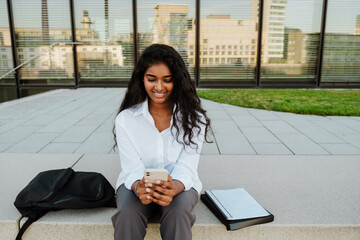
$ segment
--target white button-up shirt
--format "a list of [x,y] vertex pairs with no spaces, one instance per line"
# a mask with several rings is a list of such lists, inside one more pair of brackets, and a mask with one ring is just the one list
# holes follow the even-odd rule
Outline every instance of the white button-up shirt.
[[[171,131],[172,119],[169,127],[161,132],[156,128],[155,123],[148,109],[148,102],[147,100],[142,103],[128,109],[126,109],[119,113],[115,121],[116,136],[122,170],[117,180],[116,189],[122,184],[130,190],[133,183],[143,178],[145,168],[151,168],[166,169],[171,177],[180,181],[184,184],[186,190],[193,188],[199,193],[201,192],[202,184],[199,179],[197,169],[202,145],[204,138],[205,126],[200,123],[201,129],[200,134],[194,130],[193,142],[197,143],[199,147],[184,145],[176,141],[175,128]],[[179,138],[183,142],[183,131],[181,127]]]

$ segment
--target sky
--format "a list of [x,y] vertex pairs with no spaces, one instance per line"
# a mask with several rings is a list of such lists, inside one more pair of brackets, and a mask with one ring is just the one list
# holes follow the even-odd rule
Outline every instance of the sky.
[[[321,20],[321,8],[322,0],[289,0],[286,8],[285,23],[285,27],[298,28],[307,33],[314,32],[319,32]],[[356,16],[360,14],[360,1],[348,0],[329,0],[328,6],[327,25],[327,32],[342,33],[354,34]],[[210,14],[229,14],[234,19],[249,19],[250,13],[250,0],[201,0],[201,17],[205,17]],[[13,0],[15,27],[41,27],[41,0]],[[110,22],[110,32],[127,32],[132,31],[132,15],[131,0],[109,0],[110,20],[115,19],[119,20]],[[151,25],[153,17],[153,9],[158,2],[188,4],[189,10],[189,18],[195,17],[195,0],[166,0],[162,1],[138,0],[138,25],[139,31],[151,32]],[[77,27],[81,27],[82,10],[88,10],[91,18],[95,21],[94,27],[101,32],[104,24],[104,1],[96,0],[75,0],[75,14]],[[48,0],[48,10],[49,14],[50,28],[70,28],[70,24],[69,1]],[[8,27],[6,0],[0,0],[0,27]]]

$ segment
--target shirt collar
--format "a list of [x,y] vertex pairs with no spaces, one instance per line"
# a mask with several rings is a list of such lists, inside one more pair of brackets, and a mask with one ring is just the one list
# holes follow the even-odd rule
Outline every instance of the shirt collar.
[[[142,115],[151,122],[155,122],[154,121],[149,111],[148,106],[148,98],[146,98],[146,100],[138,105],[135,110],[133,116],[135,117],[141,115]],[[172,113],[173,112],[174,113],[176,106],[176,104],[174,104]],[[172,117],[171,119],[170,126],[172,126],[173,121]]]
[[145,100],[145,101],[139,104],[138,105],[135,109],[133,116],[135,117],[141,115],[141,114],[145,115],[146,113],[147,111],[148,113],[148,99]]

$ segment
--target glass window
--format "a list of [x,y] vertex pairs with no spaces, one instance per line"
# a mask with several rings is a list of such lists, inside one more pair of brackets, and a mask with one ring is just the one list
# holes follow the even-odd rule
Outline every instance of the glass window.
[[132,1],[117,1],[113,0],[105,1],[96,1],[78,0],[74,1],[75,7],[76,28],[77,40],[84,43],[78,50],[79,69],[81,76],[81,82],[96,82],[107,81],[126,82],[130,79],[134,64],[133,32],[132,13]]
[[[6,1],[2,0],[0,2],[0,52],[2,56],[1,55],[0,62],[0,76],[2,76],[12,70],[13,66],[13,58],[11,46],[10,32],[9,27]],[[9,85],[15,85],[14,73],[10,73],[0,80],[0,96],[2,92],[7,92],[7,89],[6,91],[1,89],[1,85],[5,84]],[[6,101],[6,100],[5,96],[4,98],[0,98],[0,102],[2,101]],[[11,97],[9,100],[12,99]]]
[[324,45],[324,54],[322,66],[322,77],[321,79],[322,83],[341,82],[360,82],[360,1],[354,0],[347,0],[339,1],[329,0]]
[[[31,53],[31,55],[25,54],[20,59],[20,63],[29,61],[31,57],[36,58],[20,69],[21,73],[21,78],[26,79],[26,83],[55,84],[74,84],[74,79],[73,56],[71,53],[72,45],[60,45],[60,44],[72,42],[71,37],[71,26],[70,19],[69,2],[50,0],[45,1],[35,0],[31,1],[17,0],[13,0],[14,23],[15,27],[17,46],[22,49],[26,53]],[[62,49],[70,49],[69,54],[65,55],[60,54]],[[40,63],[49,61],[50,65],[45,66]],[[54,51],[43,52],[43,49],[53,49]],[[66,60],[66,64],[62,63]]]
[[[172,0],[163,1],[143,0],[138,0],[137,3],[138,27],[139,35],[139,41],[140,53],[148,46],[154,43],[160,43],[169,45],[173,47],[177,50],[184,60],[192,79],[194,80],[194,72],[195,62],[189,62],[188,57],[193,49],[191,46],[195,45],[195,37],[196,33],[195,20],[195,1],[191,0],[182,0],[178,1]],[[201,44],[205,43],[208,39],[202,39]],[[200,49],[204,49],[202,46]]]
[[[264,84],[272,82],[283,83],[290,81],[306,82],[309,84],[314,85],[316,81],[316,71],[319,41],[319,36],[321,20],[322,0],[309,0],[305,1],[289,0],[275,3],[268,1],[264,1],[264,16],[261,64],[261,77],[260,82]],[[252,51],[256,50],[254,45],[251,46],[251,56],[257,55]],[[285,17],[271,17],[275,13]]]

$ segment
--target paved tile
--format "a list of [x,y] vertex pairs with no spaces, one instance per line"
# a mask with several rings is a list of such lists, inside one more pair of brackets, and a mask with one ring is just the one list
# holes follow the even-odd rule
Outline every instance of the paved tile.
[[326,130],[318,127],[302,127],[302,128],[298,130],[310,138],[317,143],[346,143],[344,140],[339,137],[338,137]]
[[56,133],[35,133],[11,147],[5,152],[16,153],[35,153],[39,151],[53,140],[57,135]]
[[47,145],[38,152],[40,153],[73,153],[80,145],[80,143],[50,143]]
[[306,119],[301,117],[302,116],[297,116],[299,117],[286,117],[282,118],[286,123],[295,128],[300,130],[301,132],[301,128],[309,128],[314,127],[318,128],[318,125]]
[[14,143],[6,142],[4,143],[0,143],[0,152],[2,152],[14,145],[16,144]]
[[104,114],[90,114],[88,115],[76,123],[77,126],[81,125],[82,126],[97,126],[101,125],[104,121],[106,121],[108,116]]
[[77,153],[87,153],[102,154],[106,154],[110,152],[114,144],[114,142],[112,134],[106,133],[93,133],[87,140],[81,144],[79,148],[74,152]]
[[325,117],[316,115],[302,115],[303,118],[311,121],[321,121],[325,119]]
[[8,123],[8,120],[4,119],[0,119],[0,126],[5,124]]
[[321,144],[322,147],[332,154],[343,155],[351,155],[360,154],[360,148],[358,148],[350,144]]
[[210,111],[223,110],[222,104],[211,101],[205,99],[201,99],[201,103],[204,108]]
[[213,111],[208,111],[207,114],[210,119],[215,120],[231,120],[231,118],[225,110],[211,110]]
[[231,120],[212,120],[211,125],[213,132],[216,134],[221,133],[219,134],[232,133],[239,133],[240,135],[240,130],[238,126]]
[[325,118],[319,121],[314,121],[315,124],[324,129],[328,130],[328,131],[337,135],[341,135],[350,134],[354,133],[354,130],[344,125],[342,125],[337,122],[327,118]]
[[65,131],[65,130],[69,128],[76,123],[76,122],[80,120],[76,118],[67,118],[63,117],[40,129],[36,132],[42,132],[46,133],[48,132],[61,133]]
[[244,135],[240,134],[216,134],[216,138],[217,144],[219,148],[220,154],[256,154],[254,150],[247,140],[246,139]]
[[7,122],[7,123],[0,126],[0,134],[5,132],[16,127],[17,126],[23,123],[23,121],[21,120],[11,120]]
[[97,126],[78,126],[76,125],[69,128],[60,135],[55,139],[51,142],[58,142],[67,143],[65,142],[72,143],[81,143],[83,142],[93,133]]
[[38,129],[41,127],[39,126],[18,126],[14,128],[13,128],[6,132],[0,135],[0,142],[4,143],[7,142],[11,142],[15,143],[20,141],[32,134]]
[[346,135],[340,136],[349,143],[360,148],[360,134],[351,134],[350,135]]
[[47,114],[42,114],[39,116],[34,118],[29,121],[24,122],[22,125],[28,125],[37,126],[37,125],[41,126],[45,126],[49,124],[50,124],[55,121],[61,117],[61,115]]
[[349,117],[327,117],[333,121],[345,126],[346,126],[360,133],[360,121],[357,120]]
[[206,155],[219,155],[219,152],[216,142],[210,143],[204,142],[202,147],[201,154]]
[[[117,154],[111,150],[113,145],[112,132],[114,120],[126,89],[82,88],[74,90],[58,90],[0,104],[0,151],[6,152],[11,151],[17,152],[28,151],[52,152],[57,151],[68,152]],[[231,154],[333,154],[351,152],[356,152],[356,148],[360,148],[360,117],[327,117],[278,112],[236,107],[226,104],[221,104],[202,99],[202,104],[210,117],[216,138],[216,144],[204,144],[202,154]],[[40,136],[45,136],[43,140]]]
[[297,134],[300,132],[291,126],[287,123],[282,121],[262,121],[262,124],[269,129],[272,133],[276,135],[279,134]]
[[110,115],[112,116],[108,116],[106,121],[101,124],[95,131],[95,133],[100,132],[105,132],[109,133],[110,132],[112,133],[114,125],[115,119],[115,115]]
[[257,119],[250,115],[246,116],[233,116],[232,118],[234,122],[235,122],[237,126],[242,127],[250,127],[263,126],[262,123],[257,120]]
[[248,112],[258,120],[262,121],[273,120],[279,120],[279,117],[272,111],[263,110],[257,109],[248,109]]
[[246,108],[243,108],[235,106],[224,104],[223,103],[223,107],[226,112],[231,116],[248,116],[249,114],[249,113]]
[[280,142],[267,128],[263,127],[240,127],[241,130],[246,137],[250,143],[278,143]]
[[295,154],[305,154],[310,155],[329,154],[329,153],[313,141],[306,137],[306,136],[299,134],[278,134],[277,137]]
[[293,155],[293,153],[284,145],[280,143],[251,143],[257,154],[268,155]]

